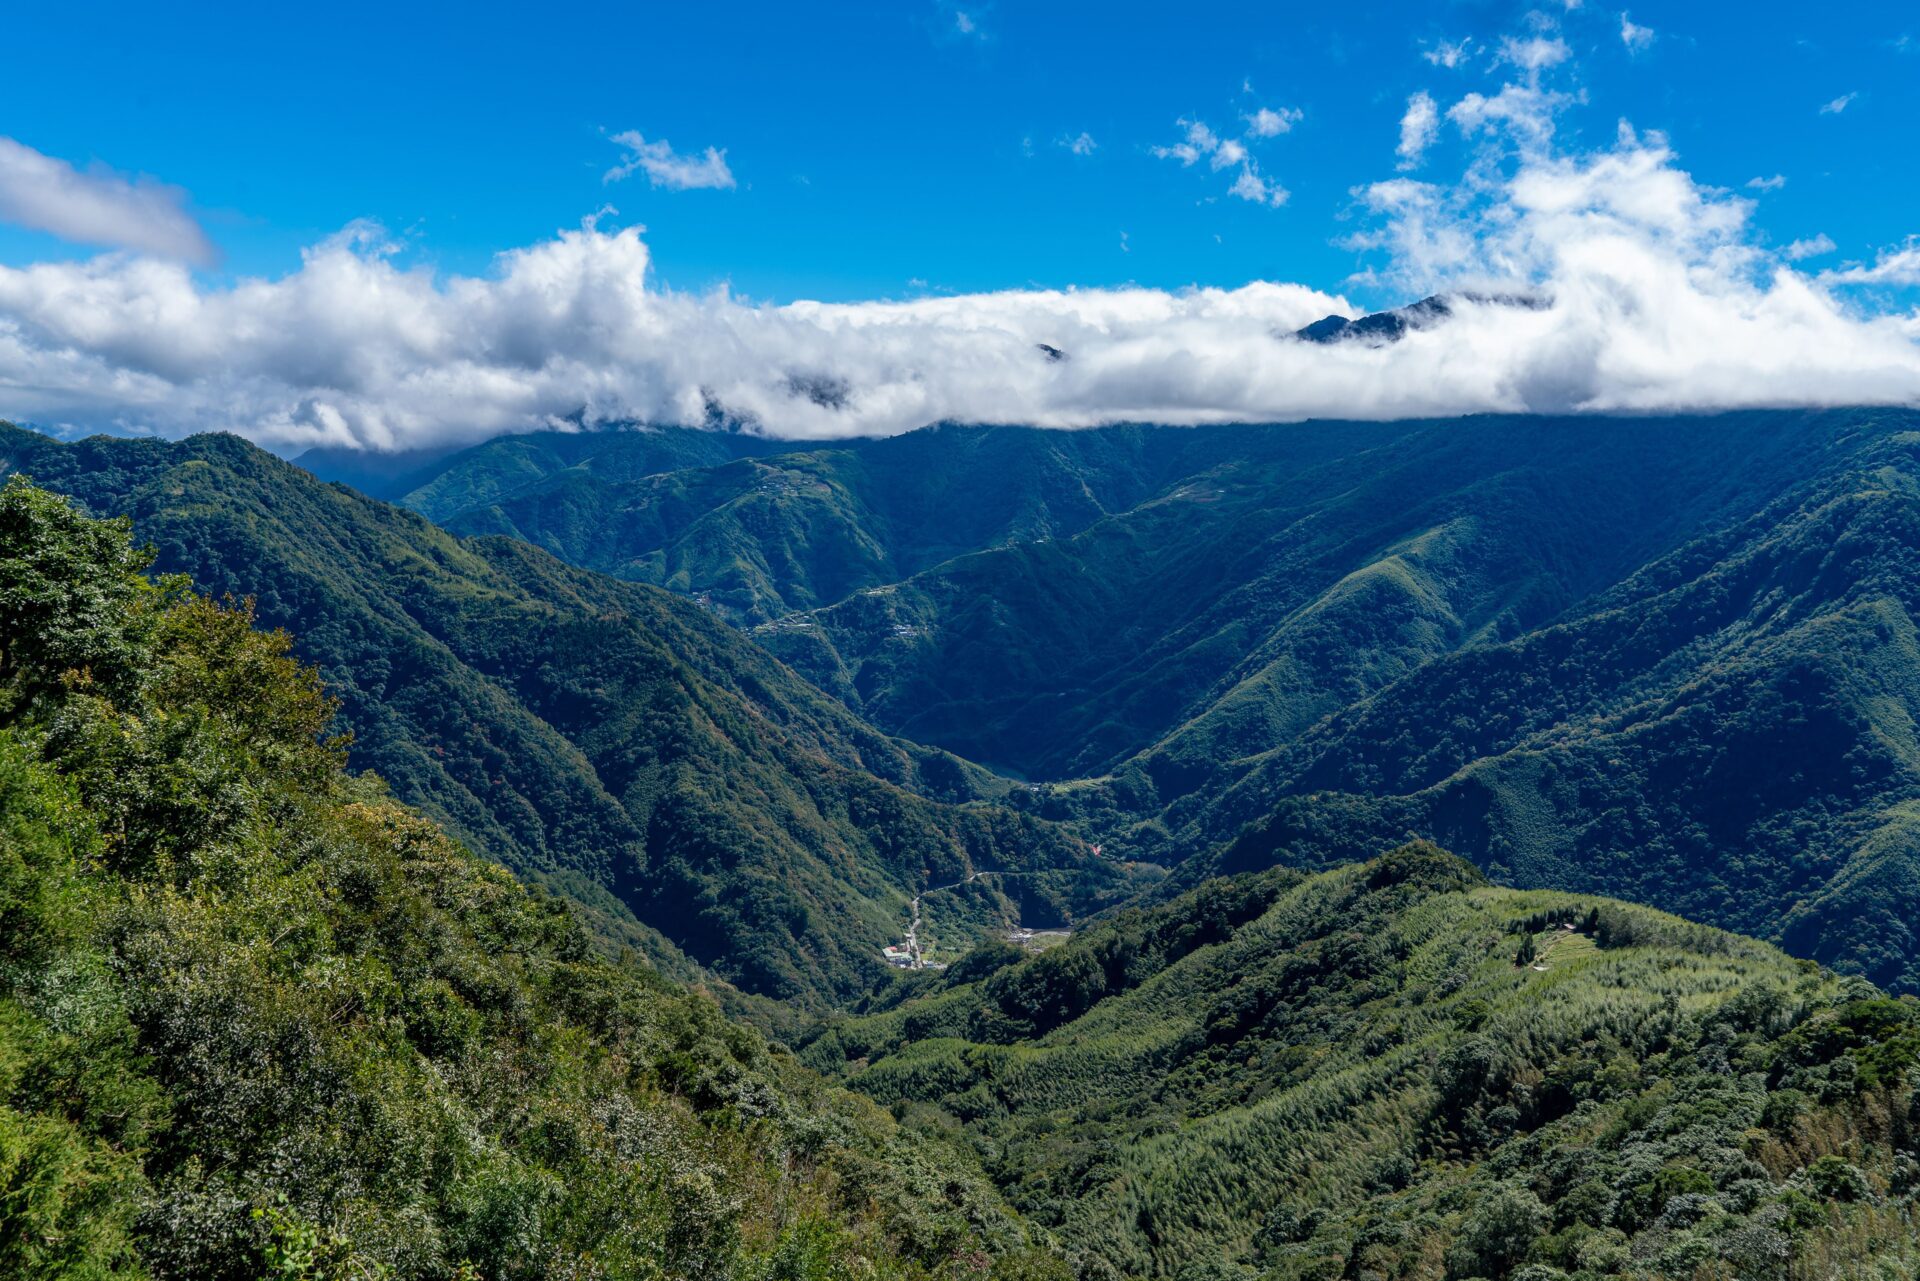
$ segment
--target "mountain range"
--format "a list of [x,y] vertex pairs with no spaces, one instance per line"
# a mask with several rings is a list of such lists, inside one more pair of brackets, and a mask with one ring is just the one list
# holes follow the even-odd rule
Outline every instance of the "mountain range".
[[579,900],[601,917],[605,933],[667,961],[687,960],[753,994],[833,1002],[863,993],[886,971],[879,950],[903,931],[913,890],[993,868],[1024,873],[997,879],[1019,902],[974,902],[965,929],[984,929],[1012,910],[1055,923],[1105,901],[1128,877],[1049,822],[983,802],[1004,785],[951,755],[890,739],[793,675],[742,635],[681,596],[575,569],[527,545],[503,539],[456,540],[418,516],[321,481],[232,436],[201,436],[176,444],[96,438],[68,446],[11,427],[0,431],[4,467],[73,496],[98,515],[128,516],[164,571],[185,573],[210,594],[249,600],[262,625],[289,629],[341,701],[339,724],[354,737],[353,758],[481,853]]
[[386,795],[375,775],[350,772],[319,675],[288,657],[291,641],[169,576],[153,580],[125,522],[96,521],[16,477],[0,490],[0,1260],[2,1276],[100,1281],[423,1278],[922,1276],[976,1250],[1004,1277],[1025,1275],[1031,1236],[953,1145],[903,1131],[878,1107],[820,1078],[636,958],[601,955],[566,900],[531,891]]
[[502,439],[450,456],[401,499],[455,531],[512,535],[574,563],[692,596],[881,731],[944,749],[1023,783],[1007,799],[1125,857],[1177,869],[1177,884],[1275,863],[1322,867],[1418,834],[1464,854],[1499,879],[1651,900],[1904,989],[1917,985],[1915,808],[1920,771],[1914,736],[1915,413],[1885,409],[1634,418],[1540,418],[1060,431],[952,427],[665,470],[691,447],[670,431]]
[[1045,430],[947,426],[889,439],[800,446],[719,429],[546,432],[385,460],[320,452],[291,465],[233,436],[62,442],[0,427],[0,916],[0,1181],[0,1263],[25,1276],[681,1276],[1039,1281],[1901,1276],[1920,1264],[1920,1005],[1918,903],[1920,414],[1894,409],[1724,415]]

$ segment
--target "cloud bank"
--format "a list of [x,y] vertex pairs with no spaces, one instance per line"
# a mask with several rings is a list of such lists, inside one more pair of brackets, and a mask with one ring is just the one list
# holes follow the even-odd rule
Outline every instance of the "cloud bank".
[[[585,225],[501,256],[486,276],[441,276],[410,266],[380,229],[360,224],[310,249],[293,273],[213,288],[178,262],[138,253],[0,269],[0,417],[164,433],[226,428],[286,448],[326,443],[396,450],[543,426],[637,420],[701,425],[722,418],[771,435],[813,439],[895,433],[943,420],[1077,427],[1125,420],[1182,423],[1451,415],[1479,412],[1674,411],[1864,403],[1920,404],[1920,315],[1889,300],[1920,280],[1920,248],[1903,243],[1866,262],[1807,272],[1794,265],[1818,239],[1772,249],[1751,226],[1751,199],[1695,180],[1665,139],[1626,127],[1604,148],[1570,154],[1555,147],[1555,116],[1568,99],[1542,80],[1563,58],[1559,42],[1539,36],[1501,48],[1515,81],[1435,108],[1416,136],[1450,130],[1467,154],[1463,172],[1445,184],[1394,176],[1355,192],[1362,283],[1407,298],[1453,290],[1451,315],[1392,344],[1297,342],[1292,331],[1329,313],[1357,314],[1344,297],[1300,284],[1256,282],[1237,289],[1017,291],[905,301],[771,305],[659,287],[640,229]],[[1168,155],[1191,165],[1218,155],[1223,140],[1193,124]]]

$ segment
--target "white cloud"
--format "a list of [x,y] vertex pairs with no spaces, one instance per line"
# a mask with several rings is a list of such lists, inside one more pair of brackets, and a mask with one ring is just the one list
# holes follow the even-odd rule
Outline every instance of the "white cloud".
[[1283,187],[1261,177],[1255,168],[1250,165],[1242,169],[1228,193],[1235,197],[1255,203],[1278,207],[1286,203],[1291,194]]
[[1538,73],[1566,61],[1572,55],[1569,46],[1559,37],[1537,35],[1525,38],[1511,37],[1502,40],[1499,59],[1530,73]]
[[1289,109],[1277,112],[1264,108],[1246,117],[1248,131],[1243,138],[1221,137],[1202,121],[1180,118],[1176,123],[1185,131],[1180,142],[1152,147],[1150,152],[1158,158],[1174,160],[1189,168],[1205,157],[1214,172],[1235,168],[1239,170],[1227,194],[1252,202],[1277,207],[1285,203],[1290,195],[1283,186],[1262,176],[1250,151],[1249,142],[1271,137],[1290,130],[1301,117],[1299,110]]
[[[330,442],[385,449],[466,440],[528,427],[635,420],[700,424],[717,408],[768,434],[809,439],[898,432],[937,421],[1012,422],[1068,427],[1127,420],[1181,423],[1450,415],[1482,412],[1677,411],[1761,406],[1920,403],[1920,314],[1883,300],[1920,282],[1920,241],[1895,246],[1867,263],[1810,275],[1764,244],[1751,224],[1752,201],[1688,174],[1664,138],[1623,128],[1608,146],[1576,153],[1554,146],[1555,94],[1533,83],[1505,86],[1469,113],[1477,142],[1464,172],[1449,182],[1393,177],[1360,191],[1365,279],[1401,298],[1453,291],[1453,315],[1388,346],[1300,344],[1286,335],[1328,312],[1355,313],[1345,299],[1299,284],[1255,282],[1236,289],[1024,290],[882,302],[761,304],[659,288],[640,229],[589,225],[502,255],[485,276],[447,276],[408,266],[379,229],[360,224],[311,248],[290,274],[209,286],[180,263],[124,254],[0,269],[0,417],[170,433],[223,428],[286,447]],[[1234,193],[1271,205],[1277,188],[1248,165],[1236,175]],[[845,404],[824,406],[793,390],[798,379],[845,383]],[[1485,301],[1496,295],[1527,295],[1534,307]],[[1070,353],[1071,361],[1047,361],[1037,343]]]
[[1472,56],[1471,40],[1463,39],[1457,42],[1439,41],[1431,48],[1423,51],[1422,55],[1430,64],[1450,70],[1456,68]]
[[1206,124],[1196,121],[1189,121],[1182,119],[1176,123],[1186,126],[1188,143],[1204,152],[1213,150],[1219,143],[1218,138]]
[[1920,286],[1920,239],[1912,239],[1896,250],[1883,251],[1871,266],[1855,264],[1821,273],[1819,279],[1826,284],[1853,285]]
[[1060,139],[1059,144],[1069,150],[1073,154],[1079,156],[1090,156],[1097,148],[1097,143],[1087,132],[1082,131],[1076,137]]
[[73,243],[133,250],[206,266],[216,261],[219,255],[196,221],[184,210],[185,192],[145,178],[131,179],[101,168],[82,173],[65,161],[46,155],[11,138],[0,136],[0,222],[45,232]]
[[1750,189],[1762,191],[1774,191],[1783,188],[1786,184],[1787,180],[1783,174],[1777,173],[1769,177],[1756,176],[1748,180],[1745,186]]
[[1799,261],[1812,257],[1821,256],[1834,252],[1837,248],[1836,243],[1823,232],[1813,237],[1793,240],[1782,253],[1790,261]]
[[962,10],[955,10],[955,28],[958,33],[970,36],[976,34],[978,29],[975,19],[969,14]]
[[1466,136],[1506,134],[1522,146],[1536,150],[1546,146],[1554,133],[1554,115],[1566,102],[1565,96],[1533,85],[1507,84],[1491,97],[1473,91],[1447,110],[1447,116]]
[[700,156],[676,154],[666,140],[647,141],[638,131],[624,131],[610,138],[626,152],[622,161],[602,175],[604,183],[622,180],[637,172],[644,172],[652,186],[674,190],[709,189],[733,189],[737,183],[725,160],[725,150],[708,146]]
[[1819,109],[1819,114],[1827,114],[1836,115],[1842,113],[1860,96],[1858,92],[1854,91],[1835,98],[1824,104]]
[[1210,162],[1212,170],[1218,170],[1232,166],[1244,164],[1248,158],[1248,151],[1243,143],[1235,139],[1227,139],[1219,142],[1215,148]]
[[1245,118],[1248,125],[1248,136],[1256,138],[1271,138],[1290,131],[1303,117],[1303,112],[1296,108],[1284,108],[1277,111],[1263,107]]
[[1219,144],[1219,139],[1205,123],[1182,118],[1175,122],[1185,130],[1183,140],[1170,146],[1154,146],[1151,153],[1159,158],[1177,160],[1184,166],[1191,166],[1204,155],[1211,154]]
[[1620,21],[1620,39],[1630,53],[1638,53],[1650,47],[1656,38],[1656,33],[1652,28],[1633,23],[1627,13],[1623,12]]
[[1397,153],[1400,158],[1399,166],[1402,170],[1415,168],[1422,162],[1426,150],[1436,137],[1439,126],[1439,114],[1433,98],[1423,90],[1410,97],[1400,124],[1400,135]]

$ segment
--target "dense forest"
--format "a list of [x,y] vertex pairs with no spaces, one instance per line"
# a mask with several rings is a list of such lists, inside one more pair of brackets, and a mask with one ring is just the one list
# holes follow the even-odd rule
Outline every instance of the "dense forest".
[[1130,910],[1036,956],[992,944],[940,975],[901,984],[862,1015],[829,1023],[801,1056],[889,1106],[917,1133],[966,1136],[1008,1199],[1078,1256],[1082,1276],[1294,1279],[1660,1277],[1728,1279],[1912,1276],[1920,1246],[1920,1001],[1889,999],[1859,979],[1841,979],[1758,943],[1617,901],[1492,887],[1466,862],[1419,843],[1316,877],[1285,869],[1215,881],[1155,907]]
[[[63,442],[0,424],[0,433],[0,1074],[0,1275],[158,1278],[885,1277],[1220,1281],[1897,1278],[1920,1270],[1919,940],[1918,419],[1898,411],[1611,422],[1540,420],[1053,432],[955,427],[807,450],[732,432],[539,433],[432,458],[308,460],[416,511],[325,482],[232,436]],[[913,922],[942,970],[890,971],[880,952]]]
[[128,515],[164,571],[188,573],[208,593],[253,599],[262,623],[286,628],[341,702],[340,726],[353,734],[352,764],[381,774],[400,799],[425,811],[477,851],[587,906],[601,934],[629,943],[685,978],[707,971],[752,994],[814,1009],[861,994],[886,972],[879,948],[899,936],[913,891],[991,868],[1023,873],[995,881],[1019,901],[953,896],[929,904],[938,936],[958,939],[1016,914],[1061,923],[1123,895],[1129,876],[1050,823],[991,803],[1007,784],[948,754],[887,737],[793,674],[740,633],[680,596],[572,568],[525,544],[498,538],[459,541],[417,516],[319,480],[230,435],[174,442],[95,439],[69,445],[0,424],[0,470],[23,470],[101,515]]
[[564,901],[525,889],[389,798],[373,776],[349,773],[317,673],[288,657],[289,636],[256,629],[246,607],[209,601],[178,576],[149,579],[125,522],[96,522],[16,477],[0,493],[0,1228],[0,1276],[256,1281],[260,1278],[825,1277],[1049,1274],[1019,1225],[944,1141],[902,1131],[884,1111],[823,1083],[788,1054],[630,958],[603,959]]
[[1918,990],[1920,813],[1920,626],[1920,416],[1908,409],[1842,409],[1645,418],[1539,418],[1064,431],[951,427],[684,466],[676,435],[635,431],[494,441],[446,458],[399,496],[454,529],[523,537],[574,563],[693,595],[882,730],[938,746],[1031,783],[1008,798],[1122,857],[1177,868],[1183,883],[1272,865],[1327,867],[1418,833],[1459,852],[1500,880],[1657,902],[1697,919],[1759,935],[1896,991]]

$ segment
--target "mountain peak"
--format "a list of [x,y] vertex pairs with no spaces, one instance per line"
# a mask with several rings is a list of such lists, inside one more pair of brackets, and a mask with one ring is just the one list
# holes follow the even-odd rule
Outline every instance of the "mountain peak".
[[1405,306],[1352,318],[1332,314],[1294,331],[1292,336],[1303,341],[1325,344],[1356,340],[1374,346],[1397,342],[1409,332],[1436,326],[1452,316],[1457,303],[1516,307],[1536,311],[1550,305],[1549,300],[1529,294],[1462,292],[1431,295]]

